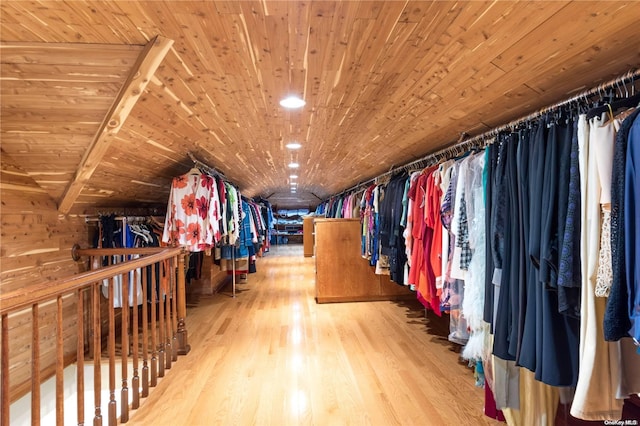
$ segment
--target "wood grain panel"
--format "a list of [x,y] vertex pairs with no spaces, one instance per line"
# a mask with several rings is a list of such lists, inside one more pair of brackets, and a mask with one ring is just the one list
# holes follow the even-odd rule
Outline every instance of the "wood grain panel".
[[99,164],[107,150],[113,136],[119,131],[169,49],[174,41],[157,35],[146,45],[137,58],[124,84],[118,93],[113,103],[109,108],[99,128],[87,149],[73,179],[66,188],[58,204],[58,209],[63,213],[69,213],[75,201]]
[[[4,293],[26,287],[34,283],[57,279],[81,271],[81,266],[71,259],[71,247],[76,243],[87,244],[88,235],[85,221],[81,217],[60,215],[57,211],[53,200],[25,171],[16,166],[12,157],[2,151],[1,160],[0,198],[3,204],[0,213],[0,292]],[[11,393],[12,399],[29,391],[31,383],[30,359],[31,349],[31,312],[20,313],[9,318],[10,339]],[[42,373],[43,377],[50,377],[55,370],[55,317],[56,307],[56,303],[40,308],[39,322],[41,341],[40,349]],[[63,299],[64,352],[67,359],[75,350],[76,343],[75,324],[75,297]]]
[[[135,60],[135,54],[157,34],[176,41],[119,132],[120,147],[105,156],[118,159],[122,174],[111,159],[98,167],[77,199],[76,211],[101,205],[135,204],[137,198],[166,205],[167,192],[149,190],[146,194],[130,181],[133,169],[146,176],[137,180],[167,187],[172,177],[186,172],[191,166],[187,151],[221,170],[249,196],[272,195],[274,202],[292,207],[312,205],[334,193],[455,142],[461,132],[475,134],[552,104],[579,90],[624,73],[640,63],[635,17],[640,13],[638,2],[537,2],[315,1],[162,2],[148,1],[126,2],[91,1],[43,2],[12,1],[1,4],[0,24],[3,136],[9,132],[42,132],[43,146],[52,146],[71,134],[95,134]],[[284,111],[277,102],[290,91],[303,94],[308,104],[300,111]],[[288,162],[295,158],[301,165],[297,195],[288,193]],[[18,160],[29,174],[44,170],[45,149],[39,155]],[[37,146],[35,140],[7,139],[6,151],[16,155],[25,144]],[[68,175],[71,160],[63,155],[48,162]],[[304,145],[297,153],[290,153],[283,145],[294,138]],[[59,185],[41,183],[43,189],[59,199]],[[149,153],[136,165],[138,152]]]
[[[52,65],[63,65],[69,67],[73,66],[77,71],[85,66],[92,67],[97,67],[97,69],[113,71],[114,64],[119,64],[121,72],[127,64],[129,69],[133,66],[142,46],[116,45],[99,45],[89,46],[71,43],[60,43],[48,44],[10,41],[3,40],[0,46],[0,51],[2,55],[2,62],[6,64]],[[54,78],[57,74],[55,68],[50,71]]]
[[361,227],[359,219],[330,219],[318,218],[314,220],[315,234],[316,284],[316,298],[318,303],[367,301],[380,300],[393,300],[397,298],[415,299],[415,294],[410,292],[407,287],[397,285],[391,282],[388,277],[376,275],[373,267],[360,255],[361,237]]

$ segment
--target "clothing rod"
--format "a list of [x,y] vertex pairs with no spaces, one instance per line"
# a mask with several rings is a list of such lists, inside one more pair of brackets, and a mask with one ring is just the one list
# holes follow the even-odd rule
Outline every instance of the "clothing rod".
[[193,162],[196,167],[203,169],[207,172],[218,176],[224,180],[226,181],[227,179],[223,174],[214,168],[197,159],[191,152],[187,152],[187,154]]
[[[117,216],[113,218],[115,219],[113,220],[123,221],[143,221],[148,219],[153,216]],[[100,217],[85,217],[85,221],[86,223],[93,222],[98,222],[101,220]]]
[[[394,174],[402,170],[406,170],[420,163],[425,163],[426,166],[433,164],[434,160],[438,160],[448,158],[455,152],[463,153],[471,149],[481,145],[485,145],[499,134],[506,130],[515,128],[518,125],[537,118],[543,115],[575,102],[582,100],[586,100],[605,91],[612,89],[622,89],[621,84],[624,88],[628,83],[633,83],[637,80],[640,80],[640,69],[632,69],[623,75],[607,82],[602,83],[591,89],[582,92],[572,97],[540,109],[528,115],[511,121],[505,124],[465,140],[461,140],[457,142],[450,144],[439,150],[411,162],[398,167],[393,168],[389,171],[350,188],[339,192],[327,198],[327,200],[336,195],[346,193],[358,188],[363,185],[371,183],[385,176]],[[634,86],[630,95],[633,95]]]
[[472,148],[481,141],[486,141],[509,129],[513,129],[518,125],[537,118],[547,113],[551,112],[580,100],[585,100],[604,91],[616,88],[620,85],[625,85],[640,78],[640,69],[634,69],[617,78],[601,84],[589,90],[580,93],[572,97],[540,109],[526,116],[511,121],[503,125],[457,143],[452,144],[434,153],[433,153],[402,167],[408,167],[420,161],[429,161],[437,158],[454,150],[460,152],[462,148],[467,147],[468,149]]

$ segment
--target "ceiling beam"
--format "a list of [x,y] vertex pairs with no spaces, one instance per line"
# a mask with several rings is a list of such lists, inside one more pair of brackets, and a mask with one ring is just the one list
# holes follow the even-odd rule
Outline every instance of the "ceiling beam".
[[79,165],[74,177],[67,187],[58,204],[58,209],[61,213],[68,214],[85,185],[91,177],[107,151],[113,138],[118,132],[162,61],[173,44],[173,40],[168,39],[158,35],[149,41],[140,54],[128,77],[105,117]]

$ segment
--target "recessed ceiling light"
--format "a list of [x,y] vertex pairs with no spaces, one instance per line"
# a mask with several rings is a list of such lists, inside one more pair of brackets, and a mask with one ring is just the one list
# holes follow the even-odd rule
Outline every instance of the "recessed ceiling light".
[[297,149],[301,148],[302,145],[300,143],[296,142],[292,142],[287,144],[286,143],[286,148],[291,149]]
[[280,101],[280,105],[286,108],[294,109],[303,107],[306,103],[304,100],[296,96],[290,96]]
[[292,179],[294,179],[298,178],[298,176],[294,174],[290,175],[291,180]]
[[299,166],[299,164],[294,162],[291,163],[287,166],[290,168],[298,168]]

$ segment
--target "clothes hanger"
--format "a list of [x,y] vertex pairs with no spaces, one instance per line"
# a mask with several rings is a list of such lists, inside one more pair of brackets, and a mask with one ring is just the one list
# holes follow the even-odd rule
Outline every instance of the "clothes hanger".
[[199,175],[197,176],[202,175],[202,171],[198,168],[194,166],[194,167],[191,168],[187,174],[188,175],[190,176]]
[[586,118],[589,119],[599,116],[603,113],[610,111],[613,115],[617,111],[621,109],[636,108],[640,105],[640,93],[619,100],[610,102],[603,105],[592,108],[587,112]]

